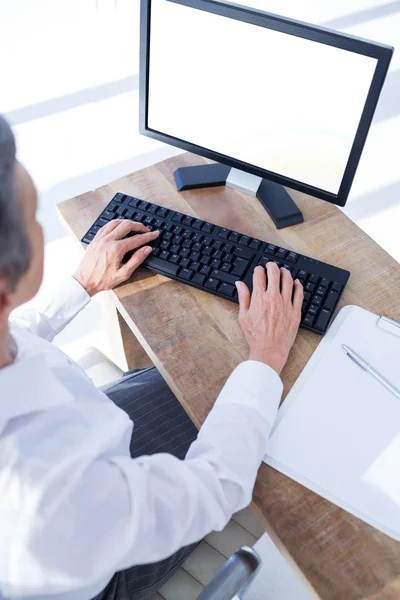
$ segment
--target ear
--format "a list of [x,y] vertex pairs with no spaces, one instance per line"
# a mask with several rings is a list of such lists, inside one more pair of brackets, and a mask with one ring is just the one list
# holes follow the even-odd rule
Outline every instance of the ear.
[[4,278],[0,277],[0,330],[7,324],[9,315],[12,309],[12,301],[11,294],[8,287],[8,283]]

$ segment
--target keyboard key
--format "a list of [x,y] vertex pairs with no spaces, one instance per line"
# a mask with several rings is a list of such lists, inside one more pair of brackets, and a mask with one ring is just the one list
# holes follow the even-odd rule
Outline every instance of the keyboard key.
[[219,269],[221,265],[221,261],[217,259],[213,259],[211,262],[210,266],[215,269]]
[[104,220],[106,219],[99,218],[96,222],[96,226],[97,224],[100,228],[107,224],[110,221]]
[[217,279],[211,278],[209,278],[206,282],[204,287],[208,289],[210,289],[214,291],[217,291],[218,287],[219,287],[220,283]]
[[186,216],[183,220],[183,225],[187,226],[191,226],[194,221],[194,218],[190,217],[191,216]]
[[140,200],[136,198],[134,198],[128,202],[129,206],[134,207],[132,208],[137,208],[139,203],[140,203]]
[[214,240],[212,244],[213,248],[215,248],[217,250],[222,250],[224,243],[223,242],[218,240]]
[[122,202],[124,200],[125,196],[125,195],[121,193],[118,193],[114,196],[113,201],[116,202]]
[[191,280],[192,276],[193,278],[194,272],[191,270],[183,267],[179,273],[179,277],[184,279],[187,280]]
[[324,308],[323,308],[320,313],[315,323],[315,328],[320,331],[324,331],[328,323],[332,313]]
[[314,293],[315,287],[316,287],[315,284],[309,282],[304,286],[305,291],[310,291],[308,292]]
[[174,237],[172,233],[170,232],[166,232],[162,234],[162,238],[163,240],[172,241],[173,237]]
[[329,288],[331,281],[330,280],[326,278],[322,278],[318,284],[324,287]]
[[202,252],[204,247],[202,243],[196,242],[198,243],[194,243],[192,247],[192,250],[200,253]]
[[160,259],[167,261],[169,260],[170,252],[163,250],[160,254]]
[[190,249],[192,247],[193,243],[190,239],[185,239],[182,245],[182,246]]
[[259,266],[265,267],[268,262],[270,262],[271,259],[263,256],[264,257],[261,257],[258,263]]
[[223,253],[221,250],[214,250],[212,254],[213,258],[215,258],[219,260],[221,260],[224,254]]
[[213,237],[210,235],[205,235],[203,240],[202,243],[206,246],[211,246],[213,242]]
[[249,245],[250,248],[257,250],[261,247],[261,243],[260,241],[256,239],[252,239]]
[[323,297],[325,296],[327,290],[326,288],[322,286],[318,286],[315,293]]
[[169,250],[170,244],[168,241],[162,241],[160,245],[160,248],[163,250]]
[[206,279],[206,275],[203,275],[199,273],[196,273],[192,279],[192,282],[197,284],[203,286]]
[[141,223],[145,219],[145,215],[140,213],[137,213],[135,217],[135,222],[139,222]]
[[177,235],[175,235],[172,241],[173,241],[174,244],[179,244],[180,246],[183,242],[184,237]]
[[242,235],[239,240],[239,244],[246,246],[248,246],[250,244],[251,238],[249,236],[243,235]]
[[154,221],[155,220],[151,217],[148,216],[144,219],[143,224],[147,226],[149,225],[152,225]]
[[[200,233],[195,233],[192,238],[193,242],[197,243],[201,243],[204,239],[204,236]],[[214,246],[215,244],[217,242],[214,242]]]
[[201,268],[202,266],[200,262],[195,261],[194,263],[193,261],[190,267],[194,272],[198,272]]
[[205,265],[200,269],[200,274],[204,275],[208,277],[210,274],[212,270],[211,268]]
[[210,257],[205,255],[200,259],[200,263],[203,265],[208,266],[210,262]]
[[182,258],[179,263],[181,267],[188,268],[190,267],[191,261],[187,258]]
[[170,262],[174,264],[179,264],[180,258],[181,257],[177,254],[172,254],[169,259]]
[[237,280],[238,282],[238,277],[225,273],[220,270],[216,269],[214,269],[211,274],[212,278],[217,279],[220,281],[234,285]]
[[179,253],[182,258],[188,258],[191,252],[189,248],[181,248],[180,252]]
[[223,282],[219,288],[218,291],[223,294],[229,297],[233,297],[235,293],[236,289],[235,286]]
[[170,251],[173,253],[177,253],[179,252],[181,248],[180,245],[176,244],[175,244],[171,246]]
[[312,304],[313,304],[319,307],[320,306],[322,305],[323,298],[321,296],[315,295],[314,296],[312,300]]
[[221,228],[218,234],[218,236],[224,239],[228,239],[228,235],[230,234],[230,230],[229,230],[225,228]]
[[193,232],[187,229],[184,229],[182,233],[182,236],[186,239],[190,239],[193,234]]
[[229,263],[225,262],[222,264],[221,271],[222,271],[226,273],[230,273],[232,267]]
[[139,205],[138,206],[139,209],[145,211],[148,209],[149,205],[149,203],[144,201],[140,201]]
[[308,310],[308,314],[314,315],[315,317],[319,309],[319,307],[313,304],[312,303]]
[[203,221],[199,219],[195,219],[195,220],[192,225],[192,227],[198,230],[200,230],[203,223]]
[[170,212],[169,209],[163,207],[159,207],[157,211],[157,215],[161,217],[167,217],[168,213]]
[[160,252],[161,252],[160,248],[156,247],[153,247],[153,248],[151,255],[153,256],[157,256],[155,257],[159,256]]
[[324,303],[324,308],[331,311],[333,310],[337,302],[339,295],[338,293],[334,291],[330,291],[327,296]]
[[185,216],[180,213],[176,213],[172,218],[172,222],[173,221],[180,223],[181,223],[184,217]]
[[174,226],[172,229],[172,233],[173,233],[178,236],[182,234],[183,230],[183,228],[179,226]]
[[202,231],[207,233],[211,233],[214,227],[214,225],[210,223],[206,222],[207,223],[204,223],[202,227]]
[[309,273],[303,270],[300,270],[297,275],[297,278],[301,280],[303,279],[304,280],[307,278],[308,274]]
[[238,242],[240,235],[240,234],[236,232],[232,232],[229,236],[228,239],[233,242],[236,243]]
[[124,216],[125,213],[127,209],[123,206],[120,206],[115,212],[115,214],[120,216]]
[[125,217],[130,220],[133,220],[135,215],[135,211],[131,209],[127,209],[126,214],[125,212]]
[[167,232],[171,232],[172,231],[174,227],[171,223],[165,222],[164,223],[162,227],[162,230]]
[[311,297],[311,292],[307,291],[305,292],[304,293],[304,300],[308,303],[310,301]]
[[278,258],[285,259],[288,253],[287,250],[280,248],[279,248],[276,254],[277,259]]
[[334,281],[331,288],[331,291],[336,291],[334,292],[340,293],[342,289],[343,286],[338,282],[336,281]]
[[313,315],[309,314],[308,314],[303,318],[302,323],[302,324],[307,326],[312,327],[314,322],[315,317]]
[[147,212],[148,212],[152,214],[156,214],[157,209],[158,207],[156,205],[152,204],[148,207]]
[[111,220],[115,218],[117,216],[114,213],[114,212],[106,210],[102,215],[102,217],[108,220]]
[[282,266],[283,268],[287,270],[292,274],[292,273],[294,269],[295,268],[291,265],[287,263],[284,263]]
[[243,276],[247,269],[249,265],[250,264],[248,260],[239,257],[235,260],[232,271],[232,275],[235,275],[241,278]]
[[254,252],[243,247],[235,247],[232,252],[235,256],[239,256],[248,260],[252,260],[254,256]]
[[273,262],[280,268],[282,264],[281,261],[276,260],[272,260],[272,262]]
[[203,254],[206,255],[211,256],[212,252],[212,247],[210,246],[205,246],[203,250]]
[[83,239],[83,242],[88,244],[94,239],[95,235],[92,233],[87,233]]
[[287,261],[294,263],[296,263],[298,259],[298,254],[294,252],[289,252],[289,253],[286,258]]
[[266,244],[265,251],[266,252],[271,255],[275,255],[276,250],[277,252],[278,247],[272,244]]
[[161,259],[161,255],[157,257],[150,255],[145,259],[143,265],[159,270],[168,275],[177,276],[180,268],[179,266],[166,261]]
[[194,252],[192,251],[190,255],[190,259],[196,262],[200,260],[201,256],[202,255],[198,252]]
[[314,284],[314,285],[318,285],[319,281],[320,278],[315,274],[311,274],[308,280],[308,282]]
[[226,253],[223,257],[223,259],[222,259],[224,262],[231,263],[234,261],[234,256],[232,254]]

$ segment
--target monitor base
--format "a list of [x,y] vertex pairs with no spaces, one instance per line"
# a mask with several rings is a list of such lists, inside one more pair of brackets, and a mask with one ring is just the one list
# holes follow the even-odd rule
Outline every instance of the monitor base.
[[176,183],[178,191],[182,191],[192,189],[227,185],[258,198],[278,229],[289,227],[304,221],[302,213],[282,185],[240,171],[218,163],[179,168],[174,173]]

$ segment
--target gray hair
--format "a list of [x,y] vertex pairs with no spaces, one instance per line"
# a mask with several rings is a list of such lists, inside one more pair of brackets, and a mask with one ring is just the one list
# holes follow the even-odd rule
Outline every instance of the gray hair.
[[31,256],[31,249],[24,226],[15,187],[16,148],[15,139],[11,129],[6,120],[0,114],[0,276],[6,279],[11,292],[14,291],[21,277],[28,269]]

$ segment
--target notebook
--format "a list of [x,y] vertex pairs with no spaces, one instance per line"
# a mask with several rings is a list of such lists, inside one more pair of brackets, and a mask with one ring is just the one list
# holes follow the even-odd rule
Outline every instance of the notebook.
[[342,350],[342,344],[346,344],[368,362],[400,390],[400,325],[355,306],[346,306],[338,314],[326,336],[322,340],[282,405],[268,443],[264,462],[400,542],[400,400],[354,363]]

